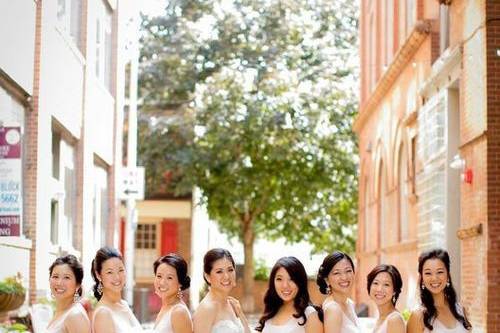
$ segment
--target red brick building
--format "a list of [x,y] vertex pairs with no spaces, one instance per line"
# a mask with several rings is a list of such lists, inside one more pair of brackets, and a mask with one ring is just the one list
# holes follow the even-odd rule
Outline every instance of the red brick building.
[[393,263],[400,269],[404,279],[404,291],[398,305],[400,309],[411,308],[418,304],[418,284],[417,259],[420,252],[433,247],[445,247],[452,257],[452,278],[462,301],[467,307],[475,332],[500,332],[500,213],[500,169],[497,162],[500,154],[500,2],[489,0],[362,0],[360,25],[361,83],[359,114],[353,127],[359,136],[360,163],[359,194],[359,234],[356,253],[358,264],[356,299],[373,307],[366,292],[366,275],[377,263]]

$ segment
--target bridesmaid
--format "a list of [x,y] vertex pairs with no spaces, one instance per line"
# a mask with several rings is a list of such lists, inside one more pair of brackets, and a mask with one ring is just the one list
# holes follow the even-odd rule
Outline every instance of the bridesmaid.
[[456,293],[451,280],[450,271],[450,259],[447,251],[440,249],[434,249],[421,254],[418,261],[418,269],[420,280],[420,289],[421,307],[412,312],[409,320],[407,332],[412,333],[432,332],[439,333],[466,333],[471,331],[472,327],[466,315],[465,310],[462,305],[458,303]]
[[216,248],[207,252],[204,257],[204,278],[209,287],[209,291],[200,303],[193,317],[194,333],[247,333],[251,332],[246,318],[242,311],[238,301],[229,295],[236,285],[236,277],[235,264],[231,254],[227,249]]
[[278,260],[272,269],[270,274],[268,286],[264,299],[265,308],[264,313],[260,319],[259,324],[256,330],[263,333],[314,333],[323,332],[323,326],[316,310],[310,300],[308,289],[307,275],[304,267],[300,261],[294,257],[283,257]]
[[351,258],[346,254],[338,250],[324,258],[324,260],[319,269],[317,277],[317,283],[322,294],[328,295],[323,303],[324,319],[324,329],[325,333],[361,333],[360,326],[354,307],[354,302],[348,297],[351,295],[354,284],[354,265]]
[[182,291],[190,287],[190,278],[187,274],[187,263],[181,256],[172,253],[159,258],[153,264],[155,276],[154,284],[155,292],[162,300],[162,306],[157,316],[154,328],[154,333],[193,333],[193,327],[189,310],[182,299]]
[[120,298],[126,281],[125,269],[122,256],[116,249],[109,247],[103,247],[97,251],[95,258],[92,263],[92,276],[95,282],[94,289],[94,294],[98,301],[93,317],[93,333],[138,333],[143,331],[138,321],[130,309],[126,301]]
[[53,262],[49,269],[49,281],[51,292],[56,304],[56,308],[54,317],[47,327],[47,333],[90,333],[90,321],[84,308],[78,300],[82,294],[82,290],[81,286],[83,278],[83,269],[77,258],[73,255],[67,255],[58,258]]
[[402,288],[402,278],[396,266],[382,264],[375,267],[367,276],[367,287],[370,298],[374,301],[378,309],[379,317],[375,327],[373,333],[405,333],[406,329],[404,320],[400,313],[396,310],[395,306]]

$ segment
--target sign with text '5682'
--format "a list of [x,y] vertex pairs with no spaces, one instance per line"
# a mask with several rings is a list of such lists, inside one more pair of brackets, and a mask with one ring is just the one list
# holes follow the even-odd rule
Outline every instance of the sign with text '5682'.
[[122,168],[121,180],[120,199],[127,200],[127,199],[144,200],[144,195],[145,171],[144,167],[134,167],[130,168]]
[[21,148],[21,126],[0,126],[0,236],[20,236],[20,230],[22,214],[22,171]]

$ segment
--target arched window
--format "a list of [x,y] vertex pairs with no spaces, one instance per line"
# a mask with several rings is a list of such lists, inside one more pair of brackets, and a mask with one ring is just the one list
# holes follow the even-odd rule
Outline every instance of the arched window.
[[386,185],[387,180],[386,177],[386,173],[385,166],[381,162],[379,172],[378,195],[378,200],[379,234],[379,244],[378,244],[381,248],[385,246],[387,241],[386,236],[387,230],[386,211],[387,207],[386,200],[386,194],[387,190]]
[[408,169],[407,150],[405,145],[401,145],[399,152],[398,169],[398,188],[399,196],[398,194],[399,216],[399,240],[402,241],[407,240],[409,236],[408,205]]
[[368,179],[369,178],[365,177],[364,184],[364,194],[363,198],[364,202],[364,224],[363,243],[363,247],[364,251],[366,251],[370,250],[370,222],[369,195],[369,188]]

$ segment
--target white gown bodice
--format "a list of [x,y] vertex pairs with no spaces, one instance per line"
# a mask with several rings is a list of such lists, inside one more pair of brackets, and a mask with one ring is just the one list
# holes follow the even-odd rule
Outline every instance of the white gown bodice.
[[[348,317],[342,310],[342,323],[340,331],[342,333],[361,333],[361,327],[356,314],[353,300],[347,299],[347,306],[349,313]],[[332,303],[338,304],[334,300],[323,304],[323,308],[326,310]]]
[[[115,330],[116,333],[142,333],[143,330],[139,322],[128,306],[126,302],[122,300],[123,310],[116,310],[106,305],[102,304],[98,305],[94,312],[93,319],[94,324],[96,315],[103,309],[106,308],[110,311]],[[95,330],[93,326],[93,333]]]
[[[451,328],[448,328],[443,324],[436,318],[432,321],[433,330],[432,331],[428,330],[425,326],[424,333],[468,333],[471,331],[466,330],[462,324],[462,323],[457,320],[456,323],[455,327]],[[463,315],[464,311],[462,307],[462,306],[457,303],[456,306],[457,312],[462,315]]]
[[57,319],[49,324],[46,331],[48,333],[63,333],[64,331],[64,323],[66,319],[69,315],[74,315],[81,316],[83,320],[89,321],[87,314],[81,303],[74,303],[70,308]]
[[[272,320],[267,320],[263,329],[262,333],[305,333],[305,325],[298,325],[303,322],[303,318],[290,318],[290,320],[284,324],[280,325],[276,325],[272,324]],[[308,306],[305,310],[306,319],[307,318],[316,311],[313,306]]]
[[239,320],[237,321],[229,319],[223,319],[225,320],[220,320],[214,324],[212,328],[211,333],[244,333],[244,329],[240,321]]
[[372,332],[377,333],[390,333],[387,329],[387,323],[389,319],[396,316],[400,318],[404,321],[403,317],[401,315],[398,311],[393,311],[395,312],[390,313],[379,327]]

